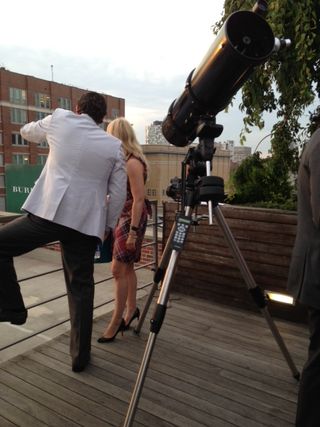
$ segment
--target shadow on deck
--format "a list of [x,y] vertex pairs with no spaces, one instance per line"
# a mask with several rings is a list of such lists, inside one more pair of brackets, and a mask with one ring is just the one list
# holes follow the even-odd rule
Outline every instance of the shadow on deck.
[[[282,427],[294,425],[298,384],[292,375],[263,317],[253,313],[178,294],[172,294],[165,319],[157,339],[133,425],[152,427],[168,426],[193,427],[208,426],[212,427],[233,426],[252,427],[265,426]],[[73,373],[70,366],[69,345],[69,336],[67,332],[39,346],[0,365],[0,427],[15,426],[27,427],[48,426],[80,426],[91,427],[123,425],[149,333],[149,319],[153,311],[153,303],[140,335],[136,336],[130,331],[125,332],[123,337],[119,334],[113,343],[98,344],[96,340],[100,336],[106,322],[110,316],[110,312],[95,319],[92,343],[92,360],[87,370],[81,373]],[[307,355],[307,326],[277,320],[276,324],[299,371]]]

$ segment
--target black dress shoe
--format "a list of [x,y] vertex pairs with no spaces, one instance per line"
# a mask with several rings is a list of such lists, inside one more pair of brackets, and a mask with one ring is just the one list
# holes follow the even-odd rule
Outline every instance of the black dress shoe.
[[86,367],[88,364],[89,363],[81,364],[76,363],[72,364],[72,371],[75,372],[80,372],[84,371]]
[[28,315],[27,310],[12,310],[0,309],[0,322],[10,322],[11,324],[20,325],[24,324],[26,322],[27,316]]
[[111,337],[107,337],[101,336],[103,337],[98,338],[97,342],[100,343],[106,343],[114,341],[115,338],[117,334],[121,331],[122,335],[123,335],[123,331],[125,330],[125,322],[123,318],[122,318],[121,322],[115,334]]
[[73,362],[72,365],[72,371],[75,372],[80,372],[84,371],[88,364],[89,364],[90,360],[90,358],[85,362],[81,362],[83,363],[77,362]]

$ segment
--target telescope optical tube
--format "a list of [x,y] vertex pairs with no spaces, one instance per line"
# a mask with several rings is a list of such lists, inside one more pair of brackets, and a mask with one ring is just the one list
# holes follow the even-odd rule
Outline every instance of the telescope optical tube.
[[269,24],[258,14],[251,11],[238,11],[229,16],[203,59],[196,69],[191,72],[187,80],[183,93],[171,105],[162,125],[162,132],[167,141],[176,146],[185,146],[191,143],[197,137],[196,130],[201,116],[214,116],[228,105],[232,98],[249,77],[255,67],[265,62],[273,52],[275,43],[275,38]]

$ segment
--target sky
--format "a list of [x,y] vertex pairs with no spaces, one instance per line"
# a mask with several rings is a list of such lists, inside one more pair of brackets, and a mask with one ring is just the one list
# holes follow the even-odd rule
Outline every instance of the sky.
[[[212,31],[212,26],[222,15],[224,0],[162,0],[158,2],[150,0],[55,0],[54,2],[45,0],[16,0],[4,2],[2,6],[2,17],[0,29],[0,65],[11,71],[50,80],[84,89],[97,91],[125,99],[126,117],[133,125],[140,143],[145,143],[145,127],[156,120],[161,120],[166,116],[169,106],[182,92],[188,75],[201,61],[215,38]],[[221,112],[216,116],[217,123],[222,124],[224,129],[219,141],[232,139],[239,146],[239,137],[243,124],[243,115],[238,108],[239,93],[228,113]],[[266,119],[267,125],[264,130],[255,129],[248,135],[246,144],[254,149],[259,145],[259,151],[266,151],[269,147],[269,134],[273,123],[272,119]]]

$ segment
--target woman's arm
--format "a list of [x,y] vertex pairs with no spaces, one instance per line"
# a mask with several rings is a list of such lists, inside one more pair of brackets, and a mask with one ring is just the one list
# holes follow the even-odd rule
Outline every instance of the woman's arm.
[[139,226],[139,224],[143,208],[145,197],[144,172],[143,166],[141,162],[134,158],[132,158],[127,161],[127,172],[129,180],[131,191],[133,198],[131,225],[137,227]]
[[[138,227],[140,222],[141,216],[143,209],[145,197],[144,172],[143,164],[138,160],[134,158],[130,158],[127,162],[127,172],[130,185],[131,191],[133,198],[132,212],[131,221],[131,226]],[[134,248],[132,240],[134,240],[135,232],[130,229],[129,240],[130,240],[129,245],[127,240],[127,246],[129,250],[129,246]]]

